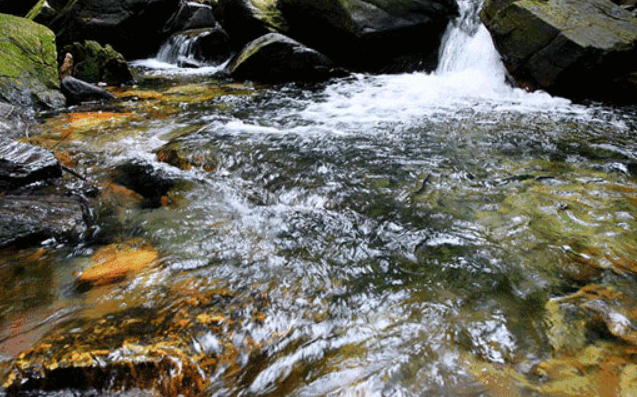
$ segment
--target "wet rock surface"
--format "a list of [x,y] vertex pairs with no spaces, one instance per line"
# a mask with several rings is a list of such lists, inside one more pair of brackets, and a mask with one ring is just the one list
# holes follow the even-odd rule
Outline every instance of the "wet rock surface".
[[5,191],[35,182],[57,177],[61,176],[62,170],[58,161],[51,152],[39,147],[0,137],[0,192]]
[[0,195],[0,246],[15,244],[26,245],[34,244],[53,237],[59,242],[78,242],[88,233],[90,222],[90,213],[87,203],[81,198],[63,190],[59,191],[51,188],[24,191]]
[[55,36],[49,29],[26,19],[8,15],[0,14],[0,29],[3,33],[0,42],[0,100],[4,101],[28,111],[32,109],[50,109],[62,107],[65,103],[64,98],[59,91],[59,83],[57,67],[57,54],[55,44]]
[[239,49],[249,42],[256,39],[261,36],[270,33],[283,33],[287,31],[287,22],[279,10],[277,0],[219,0],[215,8],[215,13],[224,29],[229,33],[232,44],[236,49]]
[[534,0],[514,1],[486,1],[481,18],[492,34],[494,42],[511,74],[524,86],[543,89],[556,94],[579,98],[599,97],[632,102],[637,86],[628,76],[635,71],[634,60],[637,56],[637,17],[625,9],[607,0],[588,0],[584,1],[562,0],[538,1]]
[[229,66],[230,75],[234,78],[266,82],[301,81],[316,81],[329,78],[332,72],[333,64],[326,56],[283,35],[275,33],[270,33],[251,42],[239,53]]

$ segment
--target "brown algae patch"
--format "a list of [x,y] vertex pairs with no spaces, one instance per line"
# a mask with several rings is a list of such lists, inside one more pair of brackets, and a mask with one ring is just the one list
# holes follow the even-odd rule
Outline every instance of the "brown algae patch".
[[70,389],[89,390],[118,390],[136,388],[153,391],[165,396],[198,396],[209,388],[211,376],[218,372],[225,378],[235,375],[243,364],[240,358],[256,354],[262,346],[244,331],[261,326],[264,316],[263,311],[269,303],[263,295],[244,291],[237,293],[216,285],[216,280],[182,279],[164,291],[165,298],[158,300],[149,299],[142,305],[89,321],[81,320],[72,321],[50,333],[36,346],[13,361],[4,385],[9,393],[26,392],[36,390],[49,391]]

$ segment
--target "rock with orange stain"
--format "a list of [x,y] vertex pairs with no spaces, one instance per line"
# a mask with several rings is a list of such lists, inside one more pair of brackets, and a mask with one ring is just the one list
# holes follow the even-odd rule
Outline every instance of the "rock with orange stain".
[[84,270],[78,275],[77,282],[80,286],[87,287],[104,285],[120,281],[132,274],[157,264],[159,257],[158,252],[146,245],[142,244],[137,239],[123,244],[113,244],[99,249],[91,258],[93,262],[88,268]]

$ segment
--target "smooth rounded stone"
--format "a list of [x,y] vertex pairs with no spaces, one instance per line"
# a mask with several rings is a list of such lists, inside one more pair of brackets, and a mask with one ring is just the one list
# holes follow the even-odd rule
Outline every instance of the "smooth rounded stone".
[[52,31],[43,26],[23,18],[8,15],[0,14],[0,31],[2,35],[0,42],[0,100],[20,107],[26,110],[35,109],[39,110],[58,108],[65,106],[64,96],[59,92],[59,82],[57,66],[57,54],[55,44],[55,37]]
[[60,164],[53,154],[53,153],[40,147],[21,143],[13,140],[0,137],[0,192],[46,179],[60,177],[62,172]]
[[183,31],[172,35],[162,46],[157,55],[157,59],[169,63],[176,64],[182,67],[198,67],[207,64],[218,64],[222,63],[230,57],[230,53],[229,38],[226,32],[219,26],[214,28],[198,29]]
[[48,25],[56,34],[60,48],[66,45],[87,40],[94,40],[103,45],[109,44],[127,59],[143,58],[154,55],[166,36],[162,31],[167,22],[179,8],[180,0],[77,0],[73,1],[53,0],[48,3],[57,11],[57,15]]
[[246,45],[229,66],[231,76],[237,79],[265,82],[312,81],[329,78],[332,71],[333,64],[325,55],[283,35],[275,33],[271,33],[263,36]]
[[73,77],[91,83],[96,83],[103,82],[109,85],[117,85],[129,83],[133,81],[133,77],[123,56],[112,48],[110,45],[102,46],[97,42],[88,40],[81,43],[74,43],[65,47],[60,54],[63,59],[67,54],[71,54],[72,58],[72,63],[71,68]]
[[508,70],[521,85],[534,89],[543,89],[551,93],[576,98],[592,98],[597,97],[634,102],[637,85],[629,75],[637,70],[635,63],[637,56],[637,17],[625,9],[607,0],[487,0],[480,16],[489,30]]
[[263,35],[270,33],[286,33],[288,28],[286,21],[278,7],[280,1],[276,0],[219,0],[214,11],[224,29],[227,31],[230,36],[232,45],[238,49],[242,47],[247,43]]
[[163,29],[163,33],[172,34],[181,31],[196,29],[213,28],[217,26],[217,23],[214,17],[212,8],[210,5],[193,2],[185,2],[180,5],[178,10],[166,23]]
[[436,66],[441,39],[450,20],[458,14],[458,8],[454,0],[327,0],[323,1],[305,0],[279,0],[279,7],[289,26],[288,36],[322,52],[339,64],[358,70],[400,72],[426,69],[433,70]]
[[83,102],[107,100],[108,101],[115,99],[115,96],[104,89],[97,86],[69,76],[64,78],[62,82],[62,91],[70,104],[78,104]]
[[172,188],[176,186],[176,181],[164,171],[156,168],[150,163],[133,160],[121,164],[114,169],[111,178],[113,182],[123,186],[135,192],[144,198],[143,206],[151,208],[159,208],[162,204],[162,199]]
[[62,193],[52,193],[48,190],[37,190],[39,191],[20,194],[0,195],[0,247],[14,244],[27,245],[34,244],[52,237],[59,241],[80,241],[89,230],[89,212],[87,206],[79,197]]
[[158,160],[184,170],[189,170],[193,167],[200,168],[208,172],[212,172],[216,169],[218,164],[217,153],[217,147],[194,140],[190,141],[172,140],[155,151]]

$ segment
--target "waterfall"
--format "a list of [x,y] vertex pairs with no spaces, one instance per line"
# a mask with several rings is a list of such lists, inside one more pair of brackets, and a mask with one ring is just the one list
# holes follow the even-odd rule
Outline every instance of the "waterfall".
[[204,33],[194,34],[187,32],[186,32],[173,35],[162,45],[156,57],[158,61],[170,64],[174,64],[183,67],[200,67],[203,62],[196,56],[196,42]]
[[479,16],[483,2],[479,0],[458,0],[460,15],[449,26],[443,38],[439,58],[439,65],[435,73],[440,76],[455,76],[474,86],[480,86],[485,89],[504,89],[506,85],[506,70],[497,51],[494,46],[490,34],[481,21]]

